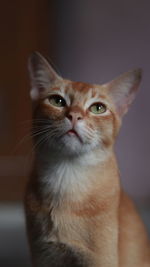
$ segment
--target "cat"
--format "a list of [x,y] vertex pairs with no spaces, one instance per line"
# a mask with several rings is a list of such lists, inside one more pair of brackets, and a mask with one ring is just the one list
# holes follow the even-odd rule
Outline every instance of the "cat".
[[119,171],[114,151],[114,144],[120,128],[123,115],[126,113],[135,96],[141,80],[141,70],[137,69],[126,73],[108,83],[101,85],[70,81],[59,76],[44,57],[35,51],[29,59],[29,70],[31,82],[31,89],[30,94],[32,101],[33,113],[32,134],[35,153],[33,166],[27,187],[25,199],[25,205],[27,228],[33,267],[40,267],[150,267],[150,244],[143,224],[132,202],[120,185]]

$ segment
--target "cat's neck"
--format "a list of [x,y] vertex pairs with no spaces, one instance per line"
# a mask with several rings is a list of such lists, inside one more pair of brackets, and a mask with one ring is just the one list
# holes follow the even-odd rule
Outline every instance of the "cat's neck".
[[81,155],[77,157],[62,157],[56,154],[50,154],[49,157],[47,155],[43,156],[38,156],[36,165],[40,183],[42,184],[43,192],[44,195],[51,195],[55,199],[62,201],[63,198],[67,196],[68,199],[76,200],[82,198],[88,194],[88,191],[92,190],[93,187],[103,185],[103,183],[109,183],[109,179],[115,179],[114,172],[117,176],[118,169],[113,151],[101,155],[100,151],[96,150],[98,151],[91,152],[85,155]]

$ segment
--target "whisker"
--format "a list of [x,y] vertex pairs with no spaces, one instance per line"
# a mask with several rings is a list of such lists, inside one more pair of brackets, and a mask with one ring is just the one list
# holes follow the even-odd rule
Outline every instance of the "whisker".
[[42,136],[38,142],[36,142],[31,151],[31,153],[36,150],[36,148],[45,142],[47,138],[47,136],[43,135],[45,136]]
[[13,155],[21,145],[25,142],[30,140],[31,138],[32,140],[31,134],[29,133],[23,137],[16,145],[12,152]]
[[49,131],[50,129],[50,127],[45,128],[47,129],[44,128],[42,131],[41,128],[40,129],[41,131],[33,131],[32,133],[32,130],[21,139],[14,149],[12,153],[14,154],[17,150],[23,143],[27,141],[32,140],[33,137],[41,134],[42,135],[44,133]]

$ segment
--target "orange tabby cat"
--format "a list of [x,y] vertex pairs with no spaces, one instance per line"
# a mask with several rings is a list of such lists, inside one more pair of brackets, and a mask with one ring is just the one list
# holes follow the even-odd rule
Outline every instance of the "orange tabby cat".
[[30,57],[29,68],[31,80],[31,98],[33,102],[33,127],[32,131],[35,149],[35,157],[31,176],[27,189],[25,202],[28,234],[30,243],[33,265],[35,267],[146,267],[150,266],[150,245],[143,225],[132,202],[121,188],[118,168],[113,148],[115,140],[121,124],[121,120],[133,100],[141,79],[141,70],[135,70],[124,74],[109,83],[101,85],[74,82],[64,79],[57,75],[46,60],[39,53],[35,53]]

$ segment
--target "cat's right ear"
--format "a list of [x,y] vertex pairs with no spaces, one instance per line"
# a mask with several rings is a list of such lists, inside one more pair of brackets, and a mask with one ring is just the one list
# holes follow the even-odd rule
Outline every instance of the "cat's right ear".
[[62,80],[62,79],[53,69],[48,62],[41,54],[37,52],[33,52],[29,58],[28,65],[29,72],[30,76],[31,86],[30,96],[33,101],[35,101],[39,99],[41,97],[46,94],[53,84],[58,80]]

